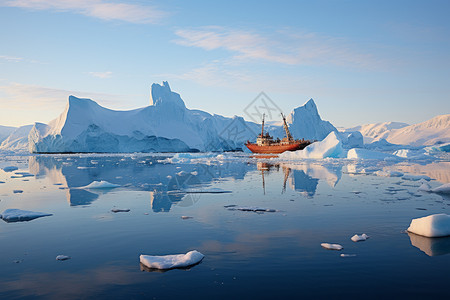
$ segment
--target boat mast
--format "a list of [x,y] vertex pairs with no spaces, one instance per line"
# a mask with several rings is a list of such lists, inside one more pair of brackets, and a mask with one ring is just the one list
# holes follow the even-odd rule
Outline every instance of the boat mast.
[[261,137],[263,137],[264,131],[264,120],[265,114],[263,114],[262,122]]
[[288,126],[286,122],[285,116],[281,113],[282,118],[283,118],[285,132],[286,134],[286,138],[287,136],[288,140],[293,140],[293,138],[289,131]]

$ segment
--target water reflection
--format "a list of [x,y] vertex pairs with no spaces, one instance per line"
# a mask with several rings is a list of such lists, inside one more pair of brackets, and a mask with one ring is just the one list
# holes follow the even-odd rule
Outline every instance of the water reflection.
[[46,176],[55,184],[60,184],[62,188],[66,188],[67,201],[72,206],[82,206],[89,205],[102,194],[110,191],[86,190],[78,188],[89,184],[93,181],[103,180],[120,185],[122,190],[148,191],[150,195],[152,211],[157,212],[169,212],[172,205],[189,206],[198,201],[198,195],[182,193],[185,188],[201,188],[211,184],[215,181],[224,179],[243,180],[248,173],[256,170],[261,173],[262,189],[264,194],[266,181],[265,174],[272,172],[283,172],[283,178],[281,193],[285,192],[287,184],[291,189],[311,198],[316,192],[319,180],[326,181],[331,187],[335,187],[341,178],[342,170],[342,165],[327,165],[309,162],[293,164],[283,163],[273,163],[266,160],[256,162],[256,164],[240,160],[211,160],[194,164],[174,164],[161,162],[166,157],[156,156],[51,156],[43,155],[29,157],[29,170],[38,177]]
[[408,232],[408,233],[412,246],[419,248],[422,251],[429,256],[433,256],[444,255],[450,253],[450,237],[431,238],[422,236],[412,233]]

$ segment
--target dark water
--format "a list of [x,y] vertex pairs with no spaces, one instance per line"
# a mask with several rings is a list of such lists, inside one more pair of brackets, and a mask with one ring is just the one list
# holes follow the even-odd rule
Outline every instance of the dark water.
[[[450,199],[438,195],[416,192],[420,183],[395,177],[382,177],[364,174],[348,174],[355,167],[341,161],[333,161],[286,164],[241,157],[220,159],[208,157],[195,161],[168,163],[160,156],[35,156],[3,158],[2,164],[20,166],[17,172],[0,172],[0,212],[11,207],[54,214],[27,222],[6,223],[0,220],[0,299],[30,298],[55,299],[154,299],[179,298],[196,299],[343,298],[449,298],[450,238],[432,239],[405,233],[411,219],[437,213],[449,213]],[[139,265],[139,254],[158,255],[186,253],[194,248],[206,256],[200,264],[185,270],[176,269],[164,272],[148,272]],[[116,189],[102,190],[76,189],[95,180],[104,180],[122,186]],[[228,210],[226,205],[253,206],[274,209],[278,211],[262,213]],[[205,191],[209,188],[219,188],[233,192],[220,194],[188,194],[181,192],[187,188]],[[319,245],[325,242],[342,244],[343,251],[326,250]],[[371,236],[367,241],[356,243],[349,240],[353,235],[363,233]],[[70,260],[58,261],[54,258],[60,254],[71,256]],[[20,178],[15,173],[21,171],[36,175]],[[130,212],[112,213],[113,208],[130,209]],[[379,164],[372,164],[365,169],[380,169]],[[341,253],[357,255],[353,257],[340,257]],[[431,181],[430,185],[437,186],[439,182]]]

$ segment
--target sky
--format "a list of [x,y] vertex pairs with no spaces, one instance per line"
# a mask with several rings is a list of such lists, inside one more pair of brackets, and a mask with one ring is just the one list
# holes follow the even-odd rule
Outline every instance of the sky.
[[168,81],[173,91],[179,93],[188,107],[226,116],[240,115],[247,119],[246,109],[262,91],[268,96],[273,104],[287,114],[313,97],[322,118],[339,127],[350,127],[364,124],[391,121],[419,123],[438,115],[450,114],[450,1],[330,1],[202,1],[46,0],[0,0],[0,125],[19,126],[40,122],[47,123],[58,116],[65,108],[69,95],[90,98],[111,109],[128,110],[149,105],[150,84]]

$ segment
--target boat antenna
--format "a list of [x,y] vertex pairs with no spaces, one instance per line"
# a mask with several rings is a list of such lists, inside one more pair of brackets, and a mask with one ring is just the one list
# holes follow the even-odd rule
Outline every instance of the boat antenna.
[[281,113],[282,118],[283,118],[285,132],[286,134],[286,138],[287,136],[288,140],[293,140],[293,138],[289,130],[288,126],[286,122],[285,116]]
[[264,120],[265,114],[263,114],[262,122],[261,137],[263,137],[264,131]]

